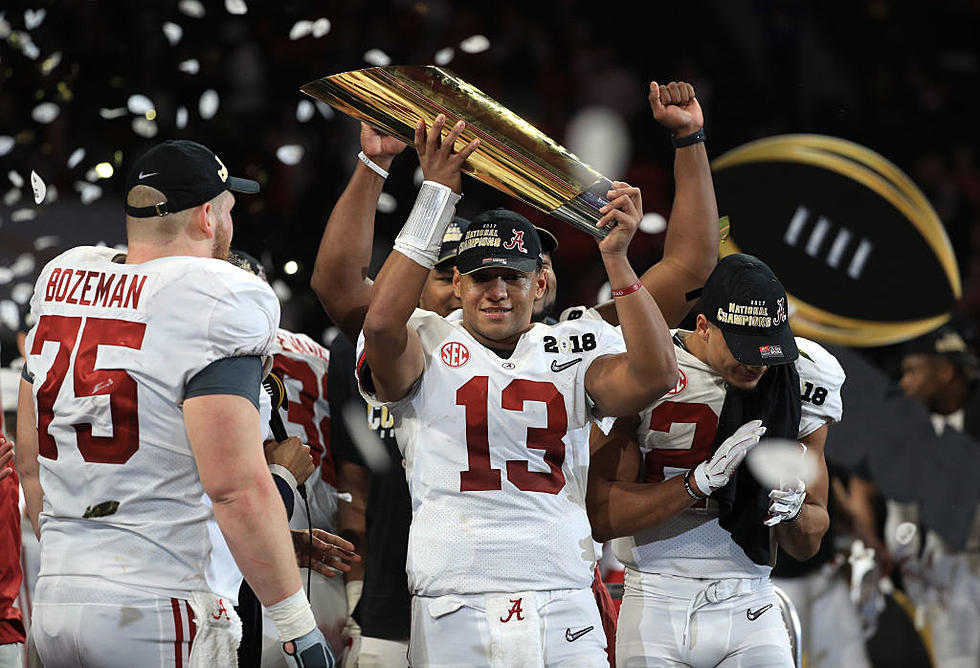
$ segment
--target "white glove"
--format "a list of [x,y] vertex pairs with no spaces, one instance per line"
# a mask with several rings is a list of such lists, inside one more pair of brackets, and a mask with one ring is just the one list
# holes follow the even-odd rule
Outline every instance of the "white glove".
[[345,584],[348,612],[348,617],[344,632],[347,643],[347,648],[342,663],[343,668],[356,668],[358,664],[361,638],[361,630],[356,621],[352,618],[352,614],[361,596],[363,585],[363,580],[351,580]]
[[795,485],[785,486],[781,489],[772,490],[769,495],[770,501],[767,518],[763,521],[765,525],[770,527],[782,522],[792,521],[798,518],[806,496],[805,483],[797,478]]
[[693,471],[693,476],[701,493],[705,495],[709,495],[727,484],[735,470],[745,457],[749,450],[757,444],[766,430],[761,420],[753,420],[744,424],[740,427],[719,446],[710,459],[699,464]]

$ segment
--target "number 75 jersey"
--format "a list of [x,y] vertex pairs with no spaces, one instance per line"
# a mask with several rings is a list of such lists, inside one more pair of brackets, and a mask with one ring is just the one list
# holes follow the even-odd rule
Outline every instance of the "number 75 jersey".
[[[41,575],[90,575],[176,597],[186,597],[187,592],[209,590],[205,575],[213,549],[207,526],[214,514],[203,501],[203,490],[184,425],[182,406],[186,384],[213,361],[238,356],[270,358],[280,307],[271,289],[259,279],[222,260],[173,256],[132,265],[113,263],[115,249],[81,246],[56,257],[41,271],[31,303],[35,323],[26,340],[27,371],[33,376],[40,472],[44,501],[41,517]],[[255,448],[261,447],[257,431]]]
[[[405,459],[413,513],[409,539],[407,567],[410,590],[424,596],[585,588],[591,585],[596,554],[585,506],[589,450],[588,437],[595,406],[585,391],[585,372],[597,357],[626,351],[621,336],[605,322],[584,319],[552,326],[537,324],[522,336],[512,354],[504,359],[475,340],[452,315],[447,319],[418,309],[408,323],[419,333],[425,356],[424,374],[404,399],[387,405],[395,419],[395,436]],[[362,336],[359,342],[359,372],[362,395],[375,406],[382,405],[366,388]]]

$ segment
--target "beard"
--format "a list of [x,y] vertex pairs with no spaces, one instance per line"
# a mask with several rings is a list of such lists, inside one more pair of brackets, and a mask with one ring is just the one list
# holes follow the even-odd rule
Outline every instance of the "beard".
[[216,259],[227,260],[229,255],[231,242],[231,235],[230,226],[219,226],[216,231],[213,243],[211,256]]

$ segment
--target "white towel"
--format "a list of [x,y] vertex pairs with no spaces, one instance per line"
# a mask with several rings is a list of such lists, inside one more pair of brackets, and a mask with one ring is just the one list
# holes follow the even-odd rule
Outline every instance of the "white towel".
[[509,594],[505,593],[486,594],[486,610],[491,642],[491,651],[490,664],[492,668],[531,668],[544,667],[541,626],[538,610],[536,592],[518,592]]
[[188,664],[189,668],[210,668],[214,666],[237,666],[237,651],[242,635],[242,625],[239,617],[231,604],[210,592],[193,592],[189,603],[195,615],[196,631],[192,645]]

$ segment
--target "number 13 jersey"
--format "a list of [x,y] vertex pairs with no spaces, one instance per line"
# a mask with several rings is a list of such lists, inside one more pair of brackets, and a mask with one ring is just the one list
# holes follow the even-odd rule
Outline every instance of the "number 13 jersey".
[[[521,337],[513,353],[504,359],[475,340],[459,322],[459,311],[447,318],[418,309],[408,323],[418,332],[426,358],[422,376],[405,398],[387,405],[394,416],[396,439],[404,456],[413,509],[408,548],[407,568],[411,592],[425,596],[586,588],[591,585],[596,553],[584,504],[589,460],[588,432],[594,417],[594,405],[585,390],[585,372],[597,357],[626,351],[621,336],[605,322],[578,320],[551,326],[536,324]],[[379,405],[377,397],[365,389],[369,382],[362,363],[358,365],[361,392],[370,403]],[[358,359],[363,362],[363,335],[358,343]]]
[[[711,456],[719,417],[725,400],[726,383],[713,369],[686,350],[678,341],[690,332],[678,331],[674,337],[679,373],[677,386],[639,415],[638,442],[644,458],[643,481],[656,482],[682,474]],[[628,566],[644,572],[698,578],[747,578],[768,576],[771,568],[753,562],[718,522],[718,505],[710,499],[686,510],[660,525],[631,536],[614,539],[613,546],[617,558]],[[802,410],[798,438],[804,438],[825,424],[839,421],[842,413],[840,391],[845,374],[834,356],[813,341],[795,337],[800,353],[795,363],[800,378]]]
[[[41,575],[95,576],[165,595],[185,598],[188,592],[209,590],[207,572],[214,550],[224,551],[209,538],[208,523],[213,522],[184,426],[182,403],[187,382],[214,361],[235,356],[259,356],[271,366],[271,351],[279,316],[279,306],[273,291],[259,279],[224,261],[209,258],[167,257],[132,265],[112,262],[118,252],[110,248],[82,247],[67,251],[50,262],[40,273],[31,306],[36,323],[26,339],[27,369],[33,377],[41,483],[44,493],[41,521]],[[262,436],[256,431],[256,449]]]

